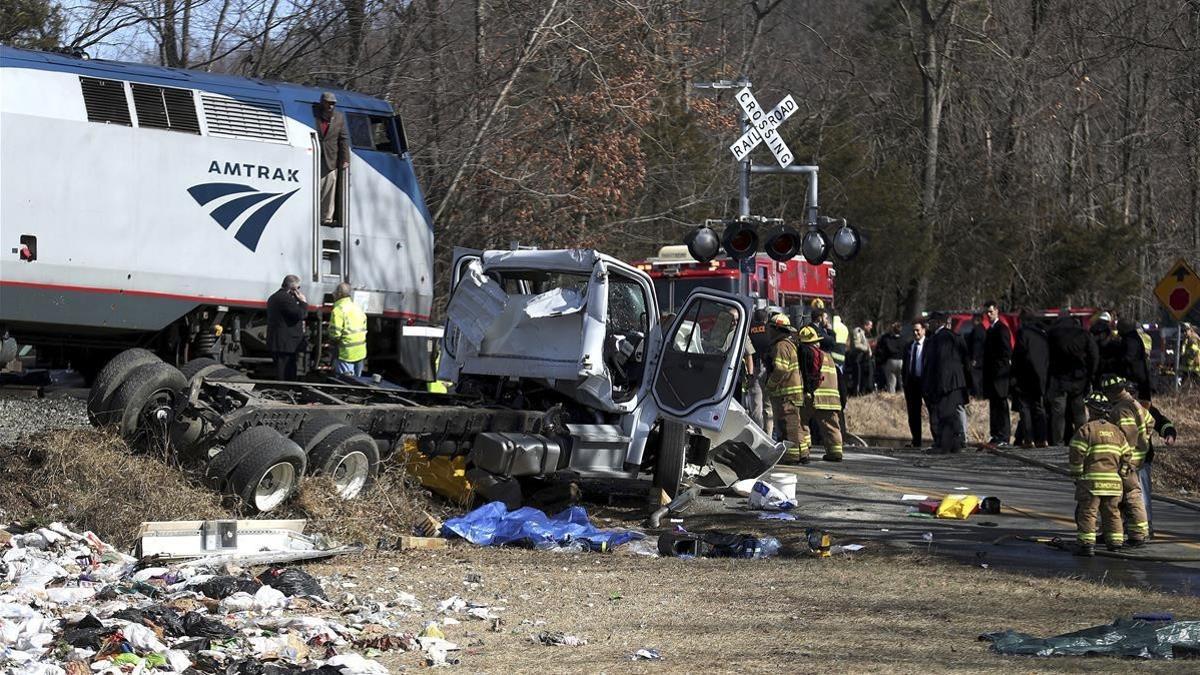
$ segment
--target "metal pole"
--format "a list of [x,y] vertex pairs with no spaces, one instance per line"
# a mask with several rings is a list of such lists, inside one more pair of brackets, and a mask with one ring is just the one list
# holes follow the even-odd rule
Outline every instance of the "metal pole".
[[[740,162],[739,171],[739,217],[744,218],[749,217],[751,212],[749,192],[751,168],[751,161],[748,156]],[[739,266],[739,294],[746,298],[750,298],[750,274],[754,269],[754,260],[757,254],[746,261],[740,261]],[[749,128],[749,119],[743,112],[739,117],[741,133],[746,133]]]
[[1181,321],[1176,321],[1176,342],[1175,359],[1174,374],[1175,392],[1181,391],[1182,379],[1181,367],[1182,337],[1183,332]]

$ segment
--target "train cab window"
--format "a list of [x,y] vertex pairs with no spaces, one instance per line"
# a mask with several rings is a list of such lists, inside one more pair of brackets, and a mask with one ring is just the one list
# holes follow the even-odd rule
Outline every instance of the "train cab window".
[[391,117],[356,113],[348,113],[346,117],[352,146],[356,148],[384,152],[396,153],[395,133]]

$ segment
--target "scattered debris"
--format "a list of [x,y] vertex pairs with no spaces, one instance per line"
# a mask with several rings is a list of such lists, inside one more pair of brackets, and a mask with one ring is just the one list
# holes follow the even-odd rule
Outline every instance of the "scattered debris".
[[[259,674],[383,675],[389,671],[370,657],[385,651],[421,651],[428,666],[456,665],[459,646],[446,640],[436,622],[428,623],[418,636],[402,630],[411,613],[422,606],[410,593],[399,592],[391,602],[373,600],[362,603],[344,592],[334,603],[326,590],[352,583],[320,580],[299,567],[269,568],[254,577],[236,566],[192,560],[165,565],[142,566],[90,532],[77,533],[58,522],[45,527],[6,526],[0,539],[0,671],[30,675],[86,675],[91,673],[144,672]],[[494,632],[502,622],[495,608],[453,597],[446,607],[489,622]],[[458,622],[446,616],[445,625]]]
[[936,511],[936,517],[943,519],[956,519],[965,520],[978,509],[980,501],[976,495],[952,494],[943,498]]
[[928,495],[910,494],[905,494],[901,497],[901,501],[916,501],[921,502],[929,499]]
[[991,648],[999,654],[1045,656],[1121,656],[1145,658],[1171,659],[1177,656],[1194,655],[1200,648],[1200,621],[1151,621],[1118,618],[1112,624],[1098,626],[1047,638],[1040,638],[1010,630],[981,635],[979,639],[993,642]]
[[576,647],[588,644],[587,639],[561,632],[543,632],[529,636],[532,642],[548,646],[561,646]]
[[831,556],[832,537],[829,532],[816,528],[808,528],[805,533],[807,543],[809,550],[809,554],[815,557],[825,558]]
[[796,516],[790,513],[784,512],[770,512],[768,513],[761,513],[758,515],[758,519],[763,520],[772,520],[793,521],[798,520]]
[[783,491],[774,485],[759,479],[754,485],[749,498],[749,505],[751,509],[774,510],[782,511],[792,509],[796,507],[795,499],[789,500]]
[[661,660],[662,658],[660,650],[651,648],[644,648],[638,650],[631,656],[631,660]]
[[436,549],[445,548],[448,543],[445,538],[437,537],[401,536],[397,541],[396,548],[400,550],[423,549]]
[[774,537],[758,537],[747,534],[728,534],[716,532],[689,532],[681,530],[661,534],[658,541],[658,551],[661,556],[690,558],[697,557],[766,558],[779,553],[780,541]]

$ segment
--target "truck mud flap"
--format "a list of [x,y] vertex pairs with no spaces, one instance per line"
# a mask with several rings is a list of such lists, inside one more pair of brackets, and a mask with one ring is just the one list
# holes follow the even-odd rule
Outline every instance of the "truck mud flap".
[[770,438],[749,416],[743,407],[736,400],[731,402],[723,428],[717,432],[703,431],[711,443],[710,462],[714,470],[696,481],[704,487],[725,487],[739,480],[757,478],[773,467],[782,457],[785,451],[785,445]]

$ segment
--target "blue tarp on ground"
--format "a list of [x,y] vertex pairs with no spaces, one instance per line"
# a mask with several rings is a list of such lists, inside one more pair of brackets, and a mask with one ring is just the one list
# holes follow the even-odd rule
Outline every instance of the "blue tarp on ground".
[[541,549],[583,542],[592,550],[610,550],[629,541],[644,538],[642,533],[625,530],[602,530],[592,525],[583,506],[574,506],[552,517],[537,509],[525,506],[510,512],[503,502],[491,502],[459,517],[450,519],[442,527],[443,536],[458,536],[476,545],[491,546],[510,544],[521,544]]

